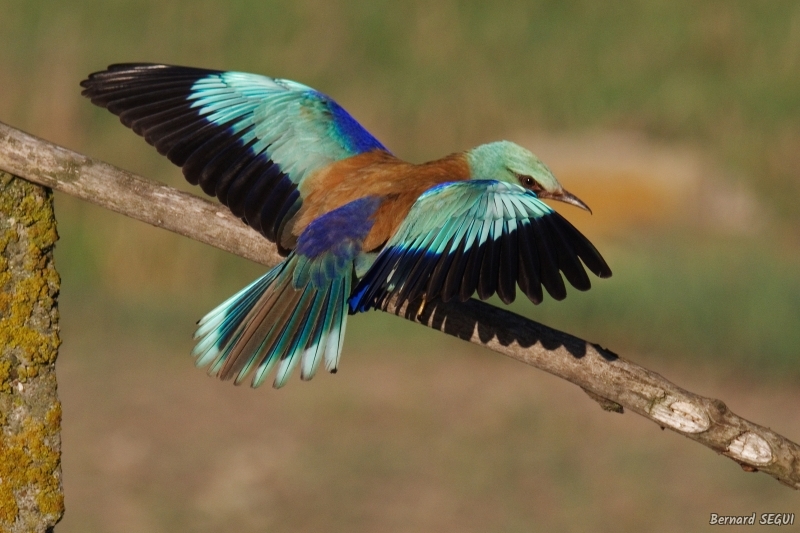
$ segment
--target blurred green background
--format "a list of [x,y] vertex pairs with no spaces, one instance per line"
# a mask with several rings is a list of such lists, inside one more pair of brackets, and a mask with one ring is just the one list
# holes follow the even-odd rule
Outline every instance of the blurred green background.
[[[247,1],[0,0],[0,121],[149,177],[189,190],[179,171],[107,113],[81,98],[78,82],[113,62],[150,61],[265,73],[303,82],[331,95],[399,156],[419,162],[503,137],[523,144],[545,159],[565,186],[593,206],[595,215],[558,208],[599,245],[615,276],[561,302],[512,305],[521,314],[609,347],[696,392],[722,398],[735,411],[798,441],[800,387],[800,4],[794,1],[512,1],[505,2]],[[763,475],[745,475],[733,463],[632,415],[605,415],[580,390],[520,364],[376,312],[351,319],[340,373],[277,391],[239,389],[212,380],[193,368],[188,354],[195,319],[263,271],[261,267],[58,194],[56,204],[61,237],[55,257],[63,279],[60,384],[64,407],[64,467],[67,513],[57,532],[212,531],[664,531],[704,529],[710,513],[747,515],[755,511],[799,512],[795,494]]]

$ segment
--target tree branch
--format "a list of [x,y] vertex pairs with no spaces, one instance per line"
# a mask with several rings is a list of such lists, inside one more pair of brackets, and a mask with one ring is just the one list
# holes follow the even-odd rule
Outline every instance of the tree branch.
[[[417,309],[399,308],[392,302],[384,310],[498,352],[567,380],[579,386],[605,409],[620,412],[626,408],[736,461],[747,471],[763,471],[791,488],[800,489],[800,446],[769,429],[746,420],[729,411],[723,402],[698,395],[678,387],[658,374],[619,357],[609,350],[477,300],[464,303],[429,302],[418,316]],[[0,169],[34,182],[66,193],[148,223],[214,246],[268,266],[273,266],[281,260],[274,246],[220,205],[148,180],[52,144],[0,123]]]

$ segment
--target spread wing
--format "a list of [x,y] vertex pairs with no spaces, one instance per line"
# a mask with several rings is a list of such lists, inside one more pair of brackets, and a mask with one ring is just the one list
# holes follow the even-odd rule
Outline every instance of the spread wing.
[[399,294],[400,302],[413,300],[424,295],[427,302],[439,296],[445,301],[453,299],[464,301],[477,291],[479,298],[486,299],[496,292],[505,303],[514,301],[516,284],[536,304],[543,299],[542,285],[553,298],[560,300],[566,296],[566,288],[559,270],[576,289],[587,290],[591,286],[583,265],[601,278],[610,277],[611,271],[597,250],[577,229],[528,190],[518,185],[489,180],[469,180],[446,183],[430,189],[418,198],[404,221],[356,287],[350,301],[351,313],[382,307],[392,296]]
[[387,149],[329,97],[307,86],[291,81],[252,74],[153,64],[118,64],[91,75],[82,82],[84,96],[119,116],[120,120],[181,168],[189,183],[199,184],[207,194],[215,196],[235,214],[271,240],[286,248],[294,246],[294,237],[284,233],[285,224],[299,209],[303,200],[299,187],[314,171],[335,161],[373,150]]

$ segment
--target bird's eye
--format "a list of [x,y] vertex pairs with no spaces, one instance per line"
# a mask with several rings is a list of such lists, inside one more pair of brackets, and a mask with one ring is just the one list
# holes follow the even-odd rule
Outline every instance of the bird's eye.
[[539,192],[544,189],[530,176],[523,175],[519,175],[518,178],[521,185],[525,188],[533,191],[534,192]]

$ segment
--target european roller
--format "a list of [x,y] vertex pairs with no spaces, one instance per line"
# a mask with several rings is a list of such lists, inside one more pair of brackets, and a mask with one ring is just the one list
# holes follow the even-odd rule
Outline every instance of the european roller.
[[420,309],[433,299],[465,301],[475,294],[482,300],[497,294],[505,304],[514,301],[517,286],[533,303],[541,303],[545,291],[557,301],[566,297],[564,278],[581,292],[591,287],[584,266],[603,279],[612,273],[597,249],[571,224],[541,200],[551,199],[590,209],[562,187],[545,164],[529,151],[509,141],[493,142],[428,163],[412,164],[397,158],[330,97],[298,82],[246,73],[152,64],[117,64],[82,81],[83,95],[110,111],[182,170],[187,180],[218,200],[275,245],[286,259],[199,320],[193,354],[198,365],[217,377],[260,386],[275,368],[274,387],[282,387],[299,364],[301,379],[312,379],[323,360],[327,371],[337,371],[348,315],[385,307],[392,298]]

